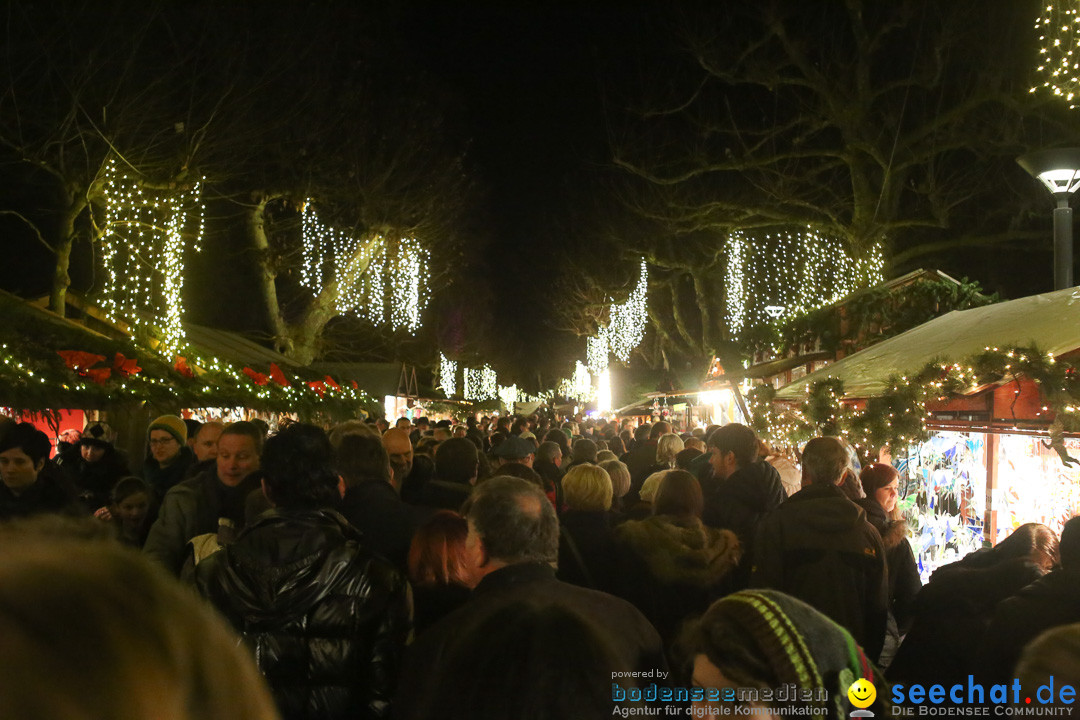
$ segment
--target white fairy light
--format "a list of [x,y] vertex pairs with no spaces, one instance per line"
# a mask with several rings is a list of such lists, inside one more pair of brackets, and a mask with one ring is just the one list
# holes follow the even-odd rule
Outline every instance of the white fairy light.
[[454,396],[456,392],[456,381],[457,363],[447,358],[444,354],[440,352],[440,363],[438,387],[449,398]]
[[115,321],[125,321],[137,331],[155,335],[163,354],[173,354],[182,348],[184,343],[183,316],[184,254],[189,238],[194,249],[200,249],[205,226],[205,209],[201,199],[202,183],[197,181],[191,189],[172,191],[146,191],[138,180],[122,173],[115,158],[110,158],[104,167],[103,190],[105,201],[104,232],[101,239],[102,257],[105,271],[101,305],[106,315]]
[[608,366],[609,346],[607,334],[607,328],[601,328],[597,336],[588,338],[586,342],[586,364],[589,370],[595,374],[599,375],[606,370]]
[[422,325],[421,316],[428,303],[430,275],[428,270],[430,254],[415,238],[402,238],[392,244],[381,235],[357,238],[325,225],[319,221],[310,199],[303,208],[301,284],[316,297],[329,283],[335,283],[339,291],[335,309],[342,314],[352,312],[374,324],[389,324],[392,330],[404,330],[414,334]]
[[494,399],[497,395],[498,389],[496,372],[486,364],[481,369],[463,368],[463,396],[468,400],[475,400],[480,401]]
[[611,352],[621,362],[629,362],[630,353],[643,341],[647,317],[647,303],[648,271],[646,262],[642,258],[637,284],[626,301],[621,304],[611,304],[610,309],[610,321],[606,332],[607,340]]
[[610,377],[610,370],[606,367],[600,374],[598,381],[597,396],[597,411],[600,413],[609,413],[612,409],[612,397]]
[[508,410],[512,411],[518,400],[519,395],[517,386],[515,385],[507,386],[498,386],[498,395],[502,403],[506,406]]
[[864,255],[856,258],[839,239],[823,237],[809,228],[804,230],[769,232],[751,238],[741,231],[732,232],[727,244],[727,263],[725,275],[727,321],[733,336],[737,338],[745,329],[776,323],[833,303],[860,288],[872,286],[883,281],[884,257],[881,244],[877,243]]
[[1040,87],[1068,102],[1071,109],[1076,107],[1075,99],[1080,90],[1080,10],[1076,0],[1050,0],[1043,8],[1042,13],[1035,23],[1035,28],[1039,33],[1039,54],[1037,72],[1044,80],[1041,86],[1032,87],[1029,92],[1036,93]]

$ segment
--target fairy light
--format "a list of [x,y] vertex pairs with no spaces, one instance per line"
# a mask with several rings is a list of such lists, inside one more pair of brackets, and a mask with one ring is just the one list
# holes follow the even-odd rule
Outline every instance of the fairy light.
[[519,394],[516,384],[507,387],[499,386],[497,392],[498,396],[503,404],[510,410],[513,410],[515,403],[517,403]]
[[421,315],[428,305],[430,278],[429,268],[430,254],[416,238],[404,238],[391,242],[381,235],[357,238],[345,232],[327,226],[318,219],[311,200],[305,203],[302,213],[302,246],[301,285],[316,296],[332,283],[338,288],[337,311],[343,314],[351,312],[375,324],[387,324],[394,330],[404,330],[414,335],[422,325]]
[[463,368],[463,396],[468,400],[482,401],[496,398],[498,393],[497,374],[491,367],[485,364],[481,369]]
[[597,336],[588,338],[586,342],[586,364],[589,370],[593,373],[599,375],[606,371],[608,366],[609,350],[609,345],[606,328],[602,328]]
[[612,397],[610,377],[610,370],[606,367],[600,374],[598,381],[597,396],[597,411],[600,413],[609,413],[612,409]]
[[648,269],[646,262],[642,258],[637,284],[626,301],[621,304],[611,304],[610,309],[610,320],[606,334],[610,351],[619,361],[628,362],[631,352],[643,341],[647,316]]
[[456,383],[457,363],[447,358],[444,354],[440,352],[440,362],[438,388],[442,390],[445,396],[449,398],[454,396],[456,392]]
[[884,257],[882,245],[877,243],[864,255],[855,257],[840,240],[821,236],[808,227],[804,230],[771,232],[751,238],[741,231],[734,232],[728,237],[725,276],[727,322],[735,339],[748,329],[774,324],[835,302],[857,289],[874,285],[883,281]]
[[158,350],[167,355],[175,353],[184,346],[183,313],[184,255],[188,239],[193,249],[200,251],[205,228],[205,208],[202,202],[202,182],[195,183],[191,188],[168,192],[145,190],[137,179],[121,172],[114,157],[106,162],[103,178],[105,209],[104,231],[101,242],[104,277],[101,306],[108,318],[128,323],[139,334],[155,335],[159,342]]
[[1075,108],[1074,99],[1080,89],[1080,32],[1077,25],[1080,20],[1080,12],[1075,1],[1063,0],[1050,0],[1043,8],[1042,15],[1036,19],[1034,28],[1039,32],[1039,54],[1036,72],[1043,80],[1042,84],[1030,88],[1031,93],[1037,92],[1040,88],[1067,101],[1070,109]]

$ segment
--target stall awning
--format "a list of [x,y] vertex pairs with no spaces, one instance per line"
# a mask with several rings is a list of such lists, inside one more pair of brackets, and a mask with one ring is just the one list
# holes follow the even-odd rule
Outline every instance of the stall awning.
[[962,311],[954,311],[844,358],[781,388],[776,397],[781,400],[800,400],[804,398],[811,383],[831,377],[839,378],[844,384],[845,395],[854,398],[873,397],[887,390],[890,376],[917,372],[933,360],[961,360],[983,351],[986,347],[1035,346],[1045,352],[1061,355],[1080,348],[1080,286]]

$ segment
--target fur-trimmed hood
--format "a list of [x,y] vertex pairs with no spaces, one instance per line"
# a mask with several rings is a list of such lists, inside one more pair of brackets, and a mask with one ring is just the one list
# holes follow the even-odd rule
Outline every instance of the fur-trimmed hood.
[[698,518],[681,518],[665,515],[651,517],[641,520],[629,520],[616,527],[616,536],[645,562],[650,572],[662,583],[683,583],[701,587],[710,587],[722,581],[736,566],[742,554],[741,545],[734,532],[705,526]]

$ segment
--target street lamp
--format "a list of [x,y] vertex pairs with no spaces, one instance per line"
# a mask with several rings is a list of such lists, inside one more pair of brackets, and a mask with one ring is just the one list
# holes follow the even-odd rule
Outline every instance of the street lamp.
[[1060,148],[1033,152],[1020,157],[1016,160],[1024,170],[1044,183],[1058,202],[1053,214],[1054,250],[1054,290],[1073,287],[1072,232],[1072,211],[1069,205],[1069,198],[1080,186],[1080,148]]

